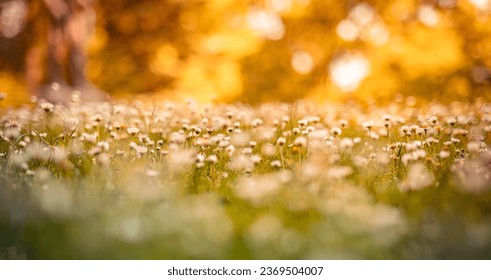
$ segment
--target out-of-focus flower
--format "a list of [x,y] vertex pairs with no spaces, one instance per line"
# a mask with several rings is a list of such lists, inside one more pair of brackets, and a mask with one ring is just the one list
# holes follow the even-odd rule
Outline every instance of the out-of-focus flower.
[[47,113],[49,112],[53,112],[54,108],[54,105],[48,102],[44,102],[40,104],[41,108]]
[[274,168],[280,168],[282,165],[280,161],[276,160],[271,162],[271,166]]
[[459,162],[452,169],[456,176],[460,184],[461,189],[467,192],[474,194],[478,194],[486,192],[491,190],[491,152],[486,152],[477,159],[470,159]]
[[127,130],[128,134],[131,134],[129,135],[134,136],[140,132],[140,129],[135,127],[129,127]]
[[401,184],[400,187],[402,191],[415,191],[420,190],[426,188],[430,186],[434,183],[434,176],[424,165],[420,164],[414,164],[409,166],[409,170],[407,176]]

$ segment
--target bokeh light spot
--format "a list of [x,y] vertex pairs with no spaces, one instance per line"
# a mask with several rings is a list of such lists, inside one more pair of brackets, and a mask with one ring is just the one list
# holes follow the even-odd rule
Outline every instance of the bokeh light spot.
[[481,10],[489,10],[491,5],[491,1],[489,0],[470,0],[468,1],[478,9]]
[[369,74],[370,70],[370,64],[366,58],[363,55],[355,53],[350,53],[342,56],[334,60],[330,65],[329,70],[331,79],[333,83],[345,92],[351,92],[357,89],[362,80]]
[[370,4],[366,3],[361,3],[357,5],[350,11],[350,16],[353,21],[360,26],[365,26],[371,23],[375,18],[375,12],[373,8]]
[[308,53],[304,51],[298,51],[293,54],[291,61],[292,66],[295,71],[300,74],[307,74],[311,72],[314,66],[314,61],[311,55]]
[[360,31],[358,27],[353,21],[349,19],[345,19],[345,20],[340,21],[336,28],[336,32],[341,39],[348,41],[353,41],[357,39],[359,35]]
[[263,10],[253,9],[248,12],[247,18],[249,27],[259,35],[267,39],[274,40],[279,40],[284,37],[285,32],[285,28],[282,20],[280,16],[275,13],[269,11]]
[[24,25],[24,19],[27,14],[27,6],[24,1],[20,0],[13,0],[5,2],[0,5],[0,30],[3,37],[10,38],[14,37],[23,29]]
[[428,5],[423,5],[419,7],[418,12],[418,18],[425,26],[432,27],[438,25],[439,21],[439,17],[438,13],[432,6]]

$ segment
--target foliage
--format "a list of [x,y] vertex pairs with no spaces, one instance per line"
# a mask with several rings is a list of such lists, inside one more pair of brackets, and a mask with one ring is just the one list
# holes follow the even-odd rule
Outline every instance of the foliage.
[[[193,97],[203,101],[217,97],[223,100],[237,100],[255,103],[274,100],[291,101],[307,96],[323,99],[346,99],[376,100],[387,102],[398,93],[443,101],[470,99],[489,95],[491,59],[491,46],[488,39],[491,31],[489,1],[457,0],[419,1],[405,0],[378,1],[267,0],[261,1],[231,0],[191,1],[169,0],[106,0],[97,4],[98,24],[93,41],[89,47],[90,60],[89,75],[96,84],[113,95],[162,94],[167,98],[178,96]],[[3,91],[12,92],[10,103],[19,103],[19,85],[23,84],[22,77],[14,71],[23,65],[23,56],[29,47],[29,42],[39,42],[45,35],[35,28],[28,29],[13,38],[2,38],[2,52],[15,67],[0,72]],[[339,74],[333,73],[333,64],[341,58],[345,68],[338,68]],[[31,27],[39,26],[42,17],[36,15],[31,18]],[[355,55],[365,60],[350,60]]]

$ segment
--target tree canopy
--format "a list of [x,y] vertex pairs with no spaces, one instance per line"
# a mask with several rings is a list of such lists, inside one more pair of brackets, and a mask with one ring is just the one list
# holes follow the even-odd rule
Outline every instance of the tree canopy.
[[[97,3],[97,27],[92,41],[88,48],[90,60],[88,72],[94,83],[113,95],[154,94],[170,97],[192,97],[202,101],[217,98],[227,101],[241,101],[255,103],[265,101],[291,101],[305,97],[324,99],[352,99],[389,101],[398,94],[443,100],[463,99],[489,96],[491,76],[491,0],[447,0],[429,1],[399,0],[379,1],[266,0],[262,1],[230,0],[139,0],[104,0]],[[27,96],[22,73],[17,71],[24,62],[21,49],[11,42],[27,31],[19,31],[17,36],[7,36],[5,27],[9,19],[5,9],[7,1],[2,1],[2,57],[8,55],[11,59],[7,62],[18,67],[2,67],[0,74],[1,90],[16,95],[19,100]],[[36,17],[31,17],[35,25]]]

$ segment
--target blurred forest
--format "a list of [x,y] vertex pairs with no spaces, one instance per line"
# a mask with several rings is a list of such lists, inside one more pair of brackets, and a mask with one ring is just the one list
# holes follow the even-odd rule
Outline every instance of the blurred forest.
[[[200,101],[215,99],[255,103],[267,101],[291,101],[305,97],[327,100],[355,99],[383,103],[392,101],[397,95],[415,96],[438,101],[465,100],[491,96],[491,0],[385,0],[363,1],[293,0],[103,0],[96,3],[97,27],[88,49],[89,58],[88,75],[94,83],[113,96],[148,95],[156,94],[167,98],[192,97]],[[7,93],[6,103],[19,104],[28,100],[28,92],[25,80],[25,66],[25,57],[30,49],[37,48],[41,58],[44,34],[41,30],[43,16],[28,9],[38,0],[0,0],[0,92]]]

